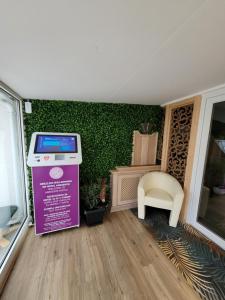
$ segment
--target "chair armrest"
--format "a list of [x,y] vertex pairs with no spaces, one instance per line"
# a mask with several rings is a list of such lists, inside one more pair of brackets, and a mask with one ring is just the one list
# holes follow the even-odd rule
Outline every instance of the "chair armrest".
[[177,211],[180,211],[181,209],[184,197],[184,193],[183,191],[179,191],[175,196],[173,200],[174,200],[173,205],[173,209]]
[[143,188],[144,188],[144,176],[142,176],[139,181],[138,186],[138,187]]
[[145,194],[145,192],[143,187],[144,186],[139,183],[138,188],[138,192],[137,190],[138,194],[137,192],[138,196],[138,199],[140,199],[144,198]]

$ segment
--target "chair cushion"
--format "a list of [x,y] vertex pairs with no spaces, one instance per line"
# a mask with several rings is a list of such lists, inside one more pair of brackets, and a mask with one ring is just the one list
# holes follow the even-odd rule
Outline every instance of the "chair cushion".
[[145,205],[151,206],[154,207],[167,209],[171,210],[173,207],[173,200],[169,193],[161,189],[154,188],[149,190],[148,190],[145,195]]

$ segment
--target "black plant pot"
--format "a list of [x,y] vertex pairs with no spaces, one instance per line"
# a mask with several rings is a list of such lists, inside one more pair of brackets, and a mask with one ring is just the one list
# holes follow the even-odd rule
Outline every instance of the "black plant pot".
[[103,219],[105,212],[105,207],[101,207],[91,210],[85,210],[84,213],[86,218],[86,222],[88,226],[96,225],[99,224],[103,223]]

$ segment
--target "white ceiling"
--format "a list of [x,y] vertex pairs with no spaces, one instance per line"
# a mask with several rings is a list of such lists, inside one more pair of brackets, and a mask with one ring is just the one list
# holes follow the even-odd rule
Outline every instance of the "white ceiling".
[[24,98],[49,99],[58,99],[155,104],[160,104],[221,84],[225,83],[225,0],[91,0],[0,0],[1,13],[0,18],[0,79],[6,83]]

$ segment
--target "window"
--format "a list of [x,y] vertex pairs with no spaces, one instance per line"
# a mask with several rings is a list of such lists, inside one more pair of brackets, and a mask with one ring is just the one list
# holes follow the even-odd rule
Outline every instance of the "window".
[[25,189],[24,163],[23,159],[22,136],[20,118],[20,112],[19,101],[13,98],[6,93],[0,90],[0,266],[3,263],[6,256],[14,242],[17,235],[27,217]]

